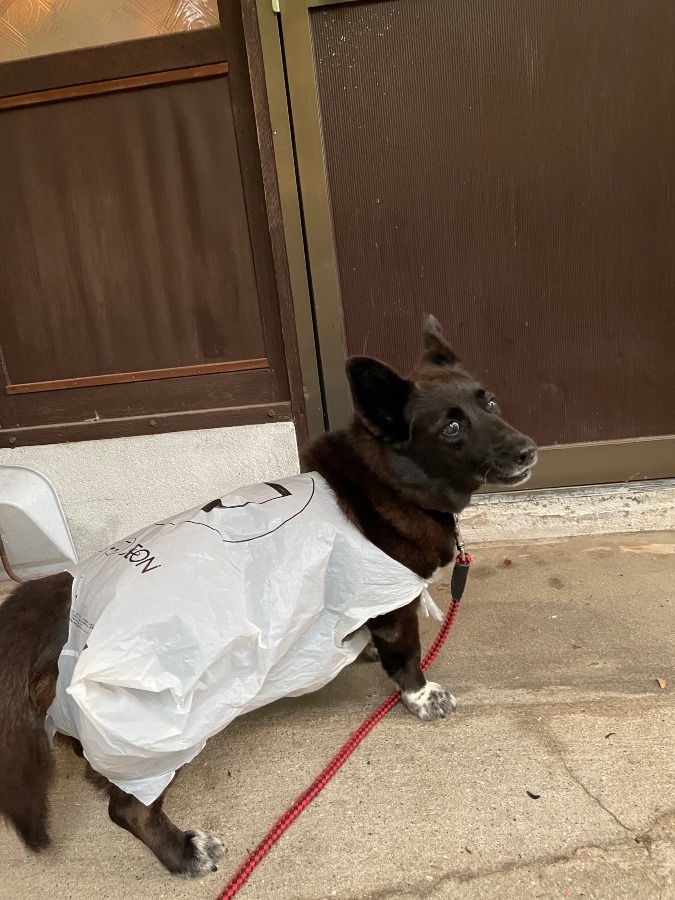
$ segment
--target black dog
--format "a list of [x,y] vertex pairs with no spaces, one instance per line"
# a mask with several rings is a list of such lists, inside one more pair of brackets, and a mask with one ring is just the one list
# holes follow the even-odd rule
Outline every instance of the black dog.
[[[371,358],[353,358],[346,364],[357,414],[349,428],[324,435],[309,448],[304,466],[321,474],[332,488],[343,512],[373,544],[426,580],[452,559],[455,548],[455,516],[469,503],[472,493],[483,483],[514,485],[526,481],[537,455],[534,443],[502,420],[495,398],[463,371],[434,318],[429,316],[424,327],[424,351],[412,375],[406,380],[382,363]],[[43,722],[54,696],[59,654],[68,637],[72,576],[61,574],[21,585],[0,608],[0,813],[12,823],[27,846],[36,852],[47,846],[48,791],[53,763]],[[110,818],[144,842],[170,871],[196,877],[213,870],[223,851],[221,842],[198,831],[180,831],[162,811],[164,794],[147,807],[88,767],[88,778],[108,794]],[[456,708],[453,696],[437,684],[427,682],[422,672],[416,600],[407,607],[369,621],[368,626],[385,670],[400,688],[404,705],[419,718],[433,721]],[[69,739],[81,756],[79,742]]]

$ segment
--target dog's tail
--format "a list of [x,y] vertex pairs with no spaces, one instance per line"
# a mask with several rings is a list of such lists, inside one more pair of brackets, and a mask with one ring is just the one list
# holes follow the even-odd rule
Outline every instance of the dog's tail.
[[54,696],[60,651],[67,640],[72,578],[69,574],[63,573],[23,584],[0,606],[0,814],[13,825],[28,848],[36,852],[48,846],[48,794],[53,768],[52,755],[44,725],[46,712]]

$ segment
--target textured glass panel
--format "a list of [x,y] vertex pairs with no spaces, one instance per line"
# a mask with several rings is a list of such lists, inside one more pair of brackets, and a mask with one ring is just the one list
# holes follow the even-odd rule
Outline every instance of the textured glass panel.
[[215,26],[219,23],[217,0],[0,0],[0,62],[44,55],[58,52]]

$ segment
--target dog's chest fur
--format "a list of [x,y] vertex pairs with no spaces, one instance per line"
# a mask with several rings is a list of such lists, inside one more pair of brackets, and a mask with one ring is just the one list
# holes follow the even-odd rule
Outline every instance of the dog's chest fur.
[[455,549],[455,519],[453,513],[425,509],[405,496],[392,480],[379,448],[368,439],[353,431],[349,433],[334,432],[316,442],[304,461],[308,467],[319,472],[332,487],[342,510],[370,541],[387,554],[425,579],[431,579],[437,570],[447,565],[453,557]]

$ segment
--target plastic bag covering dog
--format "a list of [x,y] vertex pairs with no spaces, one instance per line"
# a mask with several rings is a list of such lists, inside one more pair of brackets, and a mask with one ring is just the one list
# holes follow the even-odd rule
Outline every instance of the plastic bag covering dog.
[[441,615],[426,591],[427,582],[368,542],[340,511],[333,493],[322,477],[314,473],[243,489],[137,532],[71,569],[74,579],[69,638],[60,656],[56,695],[46,723],[51,737],[57,731],[78,738],[93,769],[147,805],[169,784],[177,769],[194,758],[210,738],[238,716],[283,697],[299,695],[322,687],[363,650],[369,638],[364,623],[371,618],[405,605],[421,594],[426,613]]

